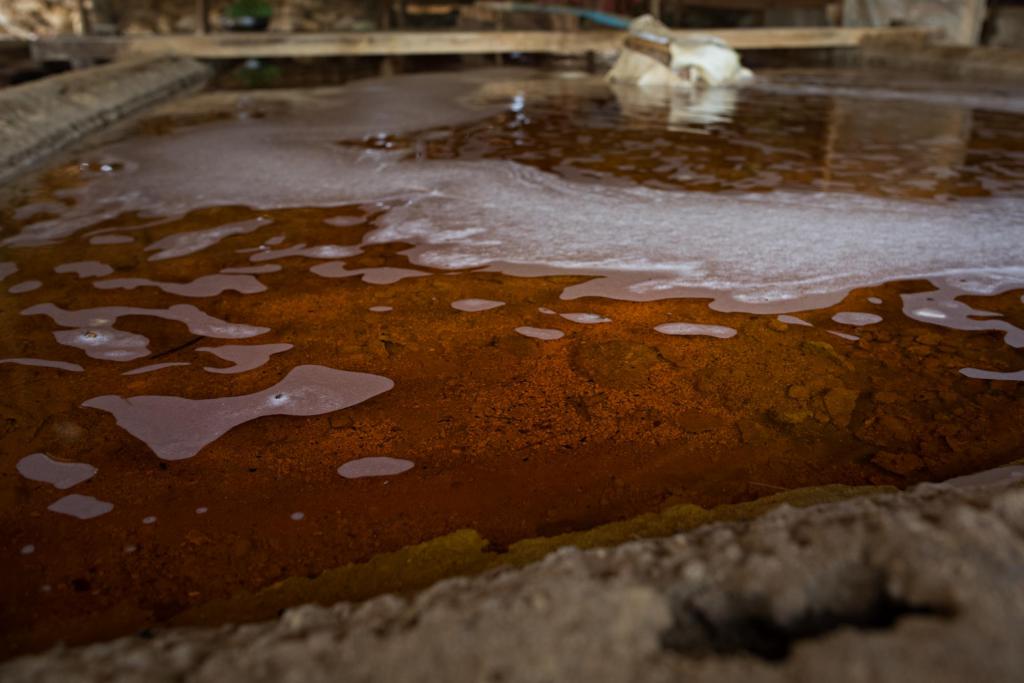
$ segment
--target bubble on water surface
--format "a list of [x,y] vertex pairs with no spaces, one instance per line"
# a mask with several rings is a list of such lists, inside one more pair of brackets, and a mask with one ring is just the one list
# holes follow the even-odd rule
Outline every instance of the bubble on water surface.
[[16,469],[26,479],[48,483],[59,489],[68,489],[93,477],[98,471],[96,467],[85,463],[66,462],[55,460],[45,453],[37,452],[24,457],[17,462]]
[[148,525],[154,524],[157,520],[158,519],[154,516],[148,516],[142,519],[142,523]]
[[549,308],[545,307],[541,307],[537,309],[541,313],[545,315],[555,315],[558,313],[557,312]]
[[414,462],[407,460],[389,457],[366,457],[347,462],[338,468],[337,472],[341,477],[352,479],[356,478],[393,476],[406,471],[414,467]]
[[832,316],[832,320],[837,323],[853,326],[866,326],[876,324],[882,322],[882,317],[875,314],[859,312],[839,312]]
[[848,341],[857,341],[861,338],[858,336],[842,332],[829,330],[828,333],[830,334]]
[[312,416],[332,412],[355,405],[391,389],[394,385],[389,378],[366,373],[344,371],[316,365],[303,365],[295,368],[282,380],[272,387],[247,395],[210,399],[190,399],[182,397],[157,395],[126,397],[107,395],[89,399],[81,405],[111,413],[122,428],[146,444],[160,459],[179,460],[193,457],[204,447],[238,425],[268,415]]
[[873,304],[878,305],[882,304],[883,300],[880,298],[872,296],[867,298],[868,301]]
[[208,512],[208,508],[206,507],[200,507],[196,508],[195,513],[198,515],[206,514]]
[[13,262],[0,262],[0,281],[3,281],[8,276],[17,272],[18,268],[17,264]]
[[305,516],[303,512],[294,512],[290,515],[290,519],[294,521],[299,521],[303,520]]
[[450,304],[453,309],[464,312],[477,312],[491,310],[505,305],[505,302],[485,299],[470,298],[468,299],[462,299],[454,301]]
[[110,266],[104,263],[97,261],[80,261],[61,264],[53,268],[57,274],[74,273],[80,278],[102,277],[113,273],[114,269]]
[[61,498],[49,506],[48,510],[75,517],[82,520],[91,519],[103,515],[111,511],[115,507],[111,503],[99,500],[94,497],[77,494],[71,494]]
[[24,556],[30,555],[35,552],[35,546],[31,544],[23,545],[20,550],[20,554]]
[[734,329],[726,326],[703,324],[676,322],[678,323],[668,323],[657,325],[654,329],[663,334],[677,336],[709,336],[724,339],[734,337],[738,332]]
[[381,305],[379,306],[373,306],[368,309],[369,311],[374,312],[382,313],[383,312],[389,312],[393,311],[393,307],[389,306]]
[[525,326],[515,327],[516,332],[524,336],[542,340],[556,340],[564,337],[564,332],[560,330],[551,328],[541,328]]

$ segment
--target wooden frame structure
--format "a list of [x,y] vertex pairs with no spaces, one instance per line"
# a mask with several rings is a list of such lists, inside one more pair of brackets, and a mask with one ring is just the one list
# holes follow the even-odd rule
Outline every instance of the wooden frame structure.
[[[127,57],[173,54],[205,59],[286,58],[375,56],[452,55],[518,53],[578,54],[616,50],[621,46],[625,32],[600,30],[570,31],[396,31],[317,33],[219,33],[129,37],[99,36],[63,36],[40,39],[32,44],[33,57],[38,61],[71,61],[76,63],[113,60]],[[933,33],[929,29],[898,27],[871,28],[813,27],[809,28],[776,28],[724,29],[709,31],[678,30],[673,33],[683,38],[712,33],[738,50],[771,49],[855,48],[864,40],[880,36],[898,36],[910,39],[928,37]]]

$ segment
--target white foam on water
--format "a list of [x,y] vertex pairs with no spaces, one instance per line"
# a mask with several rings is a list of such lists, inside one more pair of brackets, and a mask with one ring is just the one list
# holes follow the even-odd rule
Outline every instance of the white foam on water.
[[82,520],[91,519],[103,515],[111,511],[115,507],[111,503],[99,500],[95,497],[76,494],[70,494],[61,498],[49,506],[48,510],[75,517]]
[[372,312],[376,312],[380,313],[387,312],[391,312],[394,308],[390,306],[381,305],[379,306],[373,306],[368,309]]
[[349,227],[364,224],[367,219],[361,216],[349,216],[343,215],[330,218],[324,220],[325,224],[335,227]]
[[45,367],[59,369],[76,372],[81,372],[85,369],[80,365],[68,362],[34,358],[4,358],[0,360],[0,364],[15,364],[27,366]]
[[777,315],[777,320],[786,324],[802,326],[813,327],[812,324],[802,319],[795,316],[785,314]]
[[292,257],[300,257],[312,259],[337,259],[357,255],[362,252],[359,247],[329,244],[323,245],[307,246],[304,242],[292,246],[279,249],[260,249],[249,258],[251,262],[261,262]]
[[143,517],[142,523],[148,525],[155,523],[158,519],[154,516],[148,516],[144,518]]
[[[446,125],[481,117],[483,113],[456,101],[482,84],[494,88],[494,74],[430,74],[354,84],[344,89],[292,95],[281,110],[261,119],[222,121],[188,127],[168,135],[134,138],[110,145],[104,152],[131,164],[132,174],[98,174],[68,194],[75,202],[64,215],[33,223],[3,243],[27,245],[56,239],[127,210],[173,217],[202,206],[239,204],[261,209],[390,201],[365,243],[406,242],[415,245],[407,254],[414,264],[441,269],[487,268],[513,275],[582,274],[597,278],[565,289],[563,299],[596,296],[642,301],[682,296],[711,298],[715,310],[784,313],[836,304],[852,289],[895,280],[932,279],[957,273],[996,275],[1024,283],[1024,198],[1007,196],[945,202],[886,199],[850,194],[782,191],[729,195],[571,181],[506,160],[406,161],[403,153],[332,145],[333,141]],[[425,99],[423,107],[408,107],[410,91]],[[513,77],[540,79],[535,73]]]
[[962,368],[959,372],[969,378],[1002,381],[1024,381],[1024,370],[1009,372],[1002,372],[985,370],[973,368]]
[[7,261],[8,262],[0,262],[0,281],[3,281],[7,277],[12,274],[18,271],[18,267],[16,263]]
[[149,339],[145,336],[108,327],[91,327],[54,331],[53,336],[58,343],[82,350],[91,358],[121,362],[125,362],[148,356],[150,352],[148,346]]
[[828,333],[848,341],[857,341],[861,338],[858,336],[849,334],[837,331],[827,330]]
[[79,278],[102,277],[108,275],[114,272],[113,268],[107,264],[96,261],[79,261],[60,264],[54,268],[54,272],[59,274],[68,273],[75,273]]
[[269,415],[311,416],[332,412],[355,405],[391,389],[395,384],[386,377],[365,373],[343,371],[316,365],[302,365],[294,368],[277,384],[252,394],[212,399],[189,399],[184,397],[151,395],[128,397],[105,395],[86,400],[82,405],[108,412],[114,416],[118,425],[143,442],[160,458],[166,460],[179,460],[193,457],[204,447],[240,424]]
[[305,516],[303,512],[294,512],[290,515],[290,519],[294,521],[299,521],[303,520]]
[[148,340],[145,336],[115,329],[114,325],[121,316],[148,316],[184,323],[193,334],[217,338],[241,339],[260,335],[268,332],[269,328],[230,323],[208,315],[194,306],[186,304],[175,304],[166,309],[157,309],[114,306],[75,310],[66,310],[48,302],[23,309],[22,315],[47,315],[58,325],[78,328],[55,331],[54,336],[59,343],[81,349],[92,358],[125,362],[149,355]]
[[369,477],[380,477],[397,475],[414,467],[414,462],[407,460],[388,457],[364,457],[347,462],[338,468],[337,472],[341,476],[349,479]]
[[31,544],[23,545],[20,551],[20,555],[32,555],[35,551],[35,546]]
[[525,326],[515,327],[517,333],[524,336],[542,340],[554,340],[561,339],[565,333],[561,330],[550,328],[541,328]]
[[902,294],[903,314],[915,320],[956,330],[979,331],[992,330],[1004,332],[1004,343],[1015,348],[1024,348],[1024,330],[1001,318],[1000,314],[974,308],[956,298],[963,295],[978,295],[987,296],[1001,293],[1021,286],[1016,277],[1001,277],[994,275],[982,276],[972,274],[968,276],[937,278],[933,281],[937,289],[930,291]]
[[723,339],[733,338],[738,333],[735,329],[726,326],[716,325],[677,322],[657,325],[654,329],[663,334],[675,336],[708,336]]
[[560,314],[562,318],[580,324],[599,324],[611,322],[611,319],[595,313],[587,312],[572,312]]
[[859,312],[839,312],[832,316],[832,320],[837,323],[852,326],[866,326],[876,324],[882,322],[882,317],[875,314]]
[[468,299],[462,299],[454,301],[450,304],[453,309],[464,312],[477,312],[491,310],[505,305],[505,302],[485,299],[470,298]]
[[357,276],[361,276],[361,281],[368,284],[381,285],[393,284],[404,279],[428,276],[430,273],[418,270],[393,267],[379,267],[348,270],[342,261],[331,261],[310,267],[310,271],[319,276],[327,278],[343,278]]
[[868,301],[873,304],[878,305],[882,304],[883,302],[884,301],[880,298],[876,297],[868,297]]
[[30,292],[38,289],[42,286],[42,282],[38,280],[26,280],[11,286],[7,291],[11,294],[20,294]]
[[227,291],[234,291],[243,294],[254,294],[266,291],[267,287],[251,274],[214,274],[201,276],[189,282],[184,283],[155,281],[143,278],[119,278],[95,281],[92,286],[105,290],[118,289],[133,290],[139,287],[155,287],[167,293],[192,298],[202,298],[219,296]]
[[272,223],[271,219],[264,217],[258,217],[253,219],[202,230],[177,233],[171,234],[147,246],[145,250],[157,252],[149,257],[149,261],[158,261],[182,257],[196,253],[217,244],[224,239],[231,236],[250,233]]
[[63,462],[55,460],[45,453],[37,452],[24,457],[18,461],[16,468],[19,473],[27,479],[49,483],[59,489],[68,489],[91,478],[98,472],[97,468],[86,463]]
[[205,371],[218,374],[236,374],[249,371],[260,367],[266,364],[272,355],[284,352],[293,348],[293,344],[283,343],[255,345],[224,345],[216,347],[199,347],[195,351],[209,353],[234,364],[227,368],[211,367],[203,367]]

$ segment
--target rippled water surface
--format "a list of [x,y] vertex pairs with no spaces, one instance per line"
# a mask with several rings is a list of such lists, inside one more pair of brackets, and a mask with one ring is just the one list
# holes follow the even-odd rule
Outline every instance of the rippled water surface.
[[[499,550],[520,539],[575,531],[684,503],[710,507],[825,484],[902,486],[963,475],[1019,459],[1024,432],[1024,101],[1014,93],[917,82],[892,88],[869,76],[840,72],[769,73],[750,88],[662,98],[608,87],[592,76],[507,70],[361,81],[342,89],[198,95],[133,122],[9,192],[0,211],[0,339],[1,577],[0,629],[7,653],[125,633],[172,620],[190,624],[228,618],[215,605],[295,580],[470,527]],[[232,618],[267,616],[258,596]],[[309,596],[324,600],[360,592],[343,586]]]

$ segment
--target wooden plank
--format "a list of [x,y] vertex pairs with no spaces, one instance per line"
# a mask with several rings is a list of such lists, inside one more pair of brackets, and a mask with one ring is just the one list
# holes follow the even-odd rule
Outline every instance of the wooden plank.
[[[625,32],[592,30],[588,31],[404,31],[329,33],[224,33],[204,35],[176,35],[131,37],[69,36],[41,39],[33,44],[33,55],[41,61],[63,61],[72,57],[102,59],[161,54],[177,54],[205,59],[280,58],[461,54],[528,53],[575,54],[620,49]],[[711,31],[676,30],[672,34],[682,39],[714,34],[738,50],[857,47],[864,38],[881,35],[926,36],[932,33],[929,29],[897,27],[873,28],[848,27],[722,29]]]

